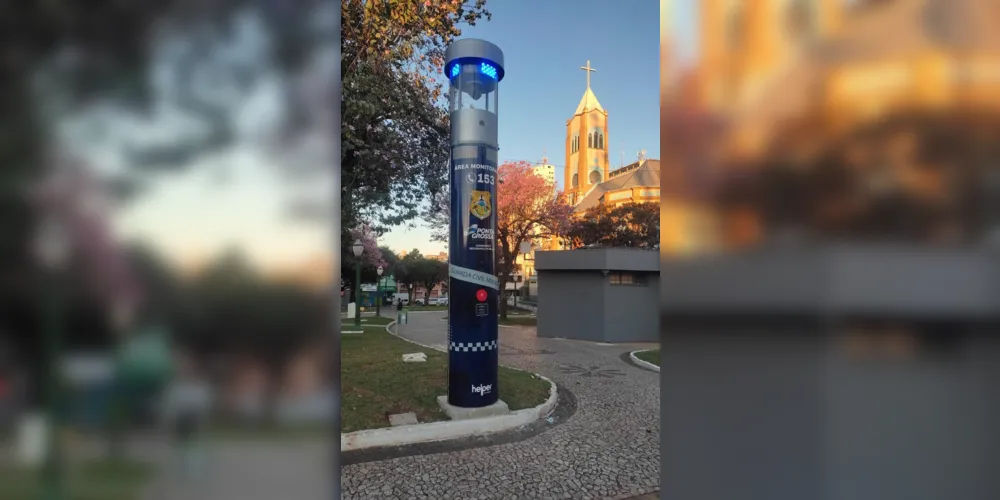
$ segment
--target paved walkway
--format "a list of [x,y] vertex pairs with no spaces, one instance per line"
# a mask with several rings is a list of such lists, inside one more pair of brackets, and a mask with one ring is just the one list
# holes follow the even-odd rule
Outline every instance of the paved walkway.
[[[572,391],[577,401],[577,410],[569,420],[524,441],[450,453],[406,457],[343,467],[342,490],[344,499],[393,498],[464,499],[472,498],[491,499],[512,498],[549,499],[615,499],[642,496],[659,489],[659,374],[631,366],[620,359],[623,352],[648,347],[648,344],[604,345],[578,341],[538,338],[532,328],[502,327],[500,331],[500,363],[541,373]],[[443,312],[413,312],[402,332],[405,337],[424,344],[445,347],[447,328]]]
[[213,443],[206,453],[202,476],[188,479],[181,476],[169,453],[158,453],[161,474],[148,489],[142,500],[304,500],[331,498],[330,464],[331,440],[321,439],[312,441],[282,442],[235,442]]
[[[501,363],[541,373],[567,388],[576,397],[577,409],[568,420],[523,441],[457,451],[359,463],[342,468],[341,483],[343,499],[417,498],[422,499],[615,499],[652,500],[659,485],[659,397],[658,374],[630,366],[619,357],[627,351],[648,346],[640,344],[608,346],[585,342],[536,338],[533,328],[504,328],[500,330]],[[164,473],[152,483],[143,500],[306,500],[330,498],[330,440],[287,442],[217,442],[208,451],[204,478],[199,481],[181,480],[175,473],[176,467],[163,442],[139,443],[134,453],[159,461]],[[444,346],[447,328],[441,312],[412,312],[404,334],[420,343]],[[394,317],[394,310],[381,312]]]

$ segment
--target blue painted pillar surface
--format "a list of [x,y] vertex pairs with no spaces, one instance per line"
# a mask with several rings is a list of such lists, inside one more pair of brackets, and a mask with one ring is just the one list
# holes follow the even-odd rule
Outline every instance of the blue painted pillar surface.
[[497,46],[481,40],[465,39],[456,42],[447,49],[445,71],[450,80],[451,158],[450,172],[451,212],[449,247],[449,403],[459,407],[473,408],[491,405],[499,399],[497,380],[498,352],[498,316],[499,292],[495,269],[497,202],[497,85],[503,77],[503,54]]

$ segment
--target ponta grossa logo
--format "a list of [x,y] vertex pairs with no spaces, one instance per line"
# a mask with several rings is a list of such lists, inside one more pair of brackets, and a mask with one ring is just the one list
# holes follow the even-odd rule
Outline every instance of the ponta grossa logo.
[[472,385],[471,388],[472,392],[481,396],[491,393],[492,389],[492,384],[485,385],[478,385],[480,386]]
[[469,239],[478,240],[486,240],[488,241],[494,239],[494,232],[492,229],[484,228],[479,228],[477,224],[472,224],[469,228],[468,233]]

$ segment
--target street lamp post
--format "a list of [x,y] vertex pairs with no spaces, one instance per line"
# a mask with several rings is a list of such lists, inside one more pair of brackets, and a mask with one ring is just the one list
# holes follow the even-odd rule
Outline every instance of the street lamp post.
[[[112,383],[111,406],[111,417],[108,423],[109,437],[109,456],[119,460],[123,454],[123,448],[122,437],[129,424],[129,418],[124,389],[124,382],[119,371],[114,377]],[[130,300],[120,296],[113,301],[111,312],[111,320],[118,337],[117,341],[121,346],[127,342],[134,316],[133,304]]]
[[37,236],[36,246],[37,256],[48,277],[44,317],[46,326],[44,332],[45,356],[47,360],[45,375],[45,403],[47,416],[46,451],[43,473],[42,500],[57,500],[63,497],[63,483],[59,412],[61,389],[60,345],[61,341],[61,301],[59,296],[60,286],[57,279],[69,256],[69,244],[66,229],[60,221],[53,217],[47,217],[43,221]]
[[377,285],[376,298],[376,317],[380,317],[380,304],[382,300],[382,290],[381,286],[382,282],[383,267],[378,265],[377,269],[378,281]]
[[364,251],[364,246],[360,240],[355,240],[352,246],[352,250],[356,260],[355,303],[355,327],[361,327],[361,322],[360,302],[361,294],[361,256]]

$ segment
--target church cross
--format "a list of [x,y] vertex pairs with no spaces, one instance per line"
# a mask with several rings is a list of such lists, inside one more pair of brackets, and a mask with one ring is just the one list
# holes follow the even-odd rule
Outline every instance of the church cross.
[[596,71],[596,69],[594,69],[590,66],[590,62],[588,59],[586,66],[582,67],[579,68],[587,72],[587,87],[589,90],[590,86],[590,83],[591,73]]

